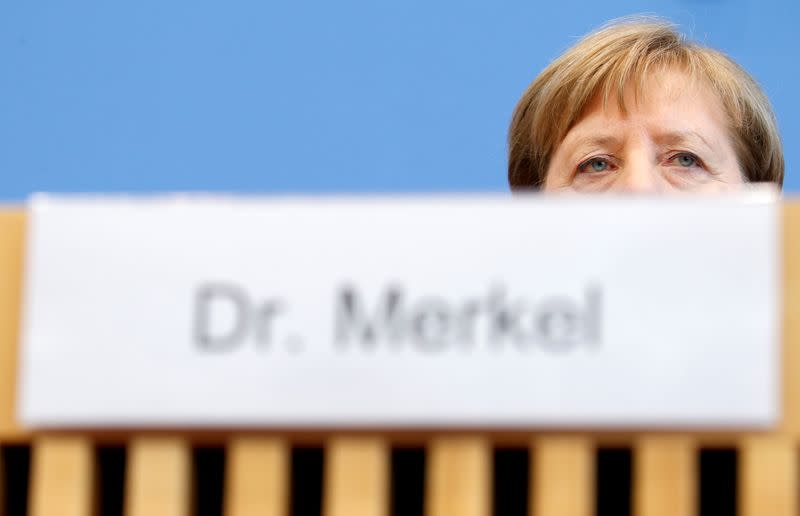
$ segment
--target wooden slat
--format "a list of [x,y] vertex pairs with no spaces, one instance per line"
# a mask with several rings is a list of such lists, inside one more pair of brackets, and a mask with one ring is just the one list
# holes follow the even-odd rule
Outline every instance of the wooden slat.
[[793,434],[797,440],[800,436],[800,202],[785,203],[783,207],[783,273],[782,284],[784,300],[782,369],[783,373],[782,389],[783,413],[782,430]]
[[225,516],[289,516],[289,505],[290,451],[287,443],[283,439],[256,437],[236,437],[231,440],[227,452],[225,506]]
[[14,411],[16,395],[17,355],[20,318],[25,222],[24,212],[20,210],[0,210],[0,436],[7,438],[23,435],[22,429],[17,425]]
[[796,447],[792,439],[782,436],[764,436],[747,437],[740,446],[739,484],[738,488],[740,508],[739,516],[798,516],[797,507],[798,469]]
[[426,466],[426,516],[488,516],[491,508],[491,471],[492,465],[491,448],[486,438],[474,436],[439,437],[429,444]]
[[188,516],[190,507],[191,485],[191,464],[190,447],[186,441],[178,438],[156,437],[140,437],[132,440],[129,447],[126,479],[125,516]]
[[536,439],[533,444],[533,454],[530,495],[532,499],[530,506],[532,516],[591,516],[594,512],[594,449],[592,443],[588,438],[580,436],[553,436]]
[[44,436],[36,439],[33,446],[31,489],[30,490],[30,515],[35,516],[91,516],[94,508],[93,487],[94,465],[93,448],[88,438],[77,436],[62,437],[56,436]]
[[635,446],[633,488],[634,516],[691,516],[695,514],[697,506],[696,498],[697,472],[696,446],[691,437],[683,435],[675,436],[664,436],[657,435],[640,437]]
[[324,516],[388,516],[389,508],[389,479],[390,467],[389,448],[384,439],[367,437],[337,437],[330,440],[326,448],[324,478]]

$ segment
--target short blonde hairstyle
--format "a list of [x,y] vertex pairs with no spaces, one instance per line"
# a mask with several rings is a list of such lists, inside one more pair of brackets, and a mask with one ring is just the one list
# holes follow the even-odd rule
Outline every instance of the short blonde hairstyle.
[[640,97],[646,78],[657,70],[678,69],[686,73],[690,79],[703,81],[719,98],[727,115],[729,131],[744,179],[754,182],[772,182],[782,186],[784,174],[784,160],[777,124],[769,101],[755,80],[741,67],[722,53],[688,41],[671,23],[655,19],[638,18],[616,21],[585,37],[550,64],[530,85],[516,106],[509,130],[508,178],[512,190],[539,189],[543,185],[551,157],[567,133],[580,118],[585,108],[596,95],[602,95],[604,105],[613,98],[624,113],[623,90],[632,84],[636,99]]

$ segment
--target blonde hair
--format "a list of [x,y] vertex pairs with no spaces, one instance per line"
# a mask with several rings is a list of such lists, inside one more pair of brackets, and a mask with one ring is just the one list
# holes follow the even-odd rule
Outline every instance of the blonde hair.
[[744,177],[749,181],[783,183],[784,169],[783,152],[775,118],[768,99],[753,78],[741,67],[722,53],[688,41],[672,24],[658,19],[635,18],[616,21],[585,37],[550,64],[530,85],[515,108],[509,131],[508,177],[512,190],[537,189],[543,185],[551,157],[571,127],[577,122],[588,103],[598,94],[602,95],[604,105],[613,98],[624,113],[623,90],[630,85],[634,88],[635,97],[639,98],[647,77],[654,71],[677,68],[686,73],[690,79],[703,81],[719,98],[726,113],[733,145]]

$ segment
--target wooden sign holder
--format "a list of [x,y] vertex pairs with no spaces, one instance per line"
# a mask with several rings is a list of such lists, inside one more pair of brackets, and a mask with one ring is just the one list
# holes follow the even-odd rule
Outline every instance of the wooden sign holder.
[[324,445],[323,516],[389,516],[390,449],[399,443],[416,443],[426,447],[425,516],[491,516],[492,449],[494,445],[511,443],[528,447],[531,453],[530,516],[588,516],[594,514],[595,451],[598,446],[626,446],[632,449],[633,514],[640,516],[687,516],[697,514],[697,458],[700,447],[734,447],[738,452],[738,504],[740,516],[796,516],[798,512],[798,444],[800,440],[800,202],[783,203],[783,417],[777,429],[767,432],[737,431],[646,432],[642,431],[520,432],[483,431],[467,432],[335,431],[226,431],[213,433],[181,430],[159,431],[129,429],[110,432],[31,432],[21,427],[15,419],[15,393],[26,218],[22,209],[0,210],[0,446],[28,443],[31,447],[29,515],[91,516],[93,510],[96,468],[93,447],[105,441],[124,442],[127,448],[124,515],[129,516],[189,516],[191,503],[191,447],[200,441],[226,445],[225,516],[289,516],[290,446],[299,442],[314,442]]

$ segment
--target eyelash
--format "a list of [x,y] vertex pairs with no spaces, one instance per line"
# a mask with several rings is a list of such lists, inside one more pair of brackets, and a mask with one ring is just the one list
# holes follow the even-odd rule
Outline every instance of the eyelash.
[[[587,173],[587,169],[594,162],[603,161],[613,168],[616,165],[611,157],[603,155],[594,156],[583,161],[577,167],[577,173]],[[695,166],[702,168],[706,168],[705,167],[701,159],[694,153],[686,151],[680,151],[682,152],[677,152],[670,156],[667,161],[672,162],[683,156],[691,157],[694,161],[693,165],[685,167],[679,167],[682,168],[689,169]],[[607,171],[606,169],[594,172],[599,173]]]

